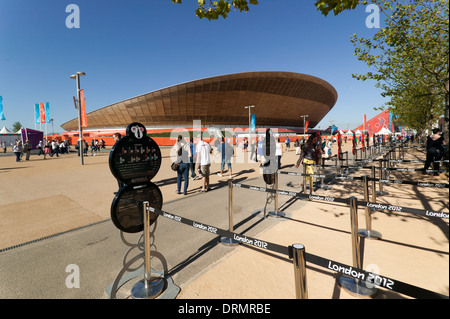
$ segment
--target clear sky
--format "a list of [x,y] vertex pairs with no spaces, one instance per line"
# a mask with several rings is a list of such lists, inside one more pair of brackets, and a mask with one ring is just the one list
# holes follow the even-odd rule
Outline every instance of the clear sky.
[[[373,81],[362,82],[352,78],[352,73],[366,73],[370,69],[355,57],[350,37],[353,33],[370,38],[377,30],[366,27],[367,14],[364,7],[335,16],[324,17],[315,7],[312,0],[262,0],[247,13],[230,12],[228,18],[215,21],[201,20],[195,16],[196,0],[184,0],[182,6],[167,0],[0,0],[0,94],[3,98],[3,109],[6,120],[0,122],[0,127],[12,128],[12,124],[17,121],[25,127],[34,129],[34,103],[49,102],[54,132],[64,132],[60,125],[77,117],[72,98],[76,93],[76,82],[69,76],[80,70],[87,74],[81,78],[81,87],[85,92],[87,113],[116,102],[180,83],[223,74],[256,71],[284,71],[302,73],[318,77],[330,83],[338,91],[338,102],[316,127],[324,129],[333,123],[341,129],[353,129],[362,123],[365,113],[368,120],[380,112],[373,109],[385,103]],[[71,14],[65,11],[68,4],[77,4],[80,10],[80,28],[66,28],[66,18]],[[47,131],[51,133],[51,124],[47,124]]]

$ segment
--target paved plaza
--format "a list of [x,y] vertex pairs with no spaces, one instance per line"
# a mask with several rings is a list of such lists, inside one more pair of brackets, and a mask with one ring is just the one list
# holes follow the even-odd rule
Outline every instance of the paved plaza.
[[[108,166],[109,149],[94,156],[87,156],[82,166],[76,153],[64,154],[57,158],[45,159],[34,154],[29,161],[15,162],[15,157],[7,154],[0,157],[0,298],[47,298],[104,299],[109,297],[107,290],[126,263],[141,252],[138,248],[126,245],[138,241],[140,234],[124,234],[124,240],[110,218],[111,204],[117,190],[117,183]],[[179,290],[175,297],[180,299],[295,299],[294,269],[292,260],[282,254],[241,244],[231,247],[221,244],[219,236],[159,217],[156,224],[152,249],[158,252],[151,265],[158,271],[165,271]],[[318,200],[306,200],[286,195],[278,195],[278,207],[286,215],[282,218],[262,217],[268,194],[248,189],[233,187],[234,232],[284,247],[299,243],[305,246],[305,252],[347,265],[352,265],[350,210],[347,204]],[[449,219],[423,216],[404,212],[376,211],[372,215],[372,229],[382,234],[382,239],[362,239],[363,269],[418,287],[449,296]],[[169,147],[161,147],[163,158],[160,171],[152,181],[161,188],[164,200],[163,211],[222,229],[228,229],[228,175],[218,176],[221,163],[213,163],[211,169],[211,191],[200,193],[201,180],[190,180],[187,196],[176,195],[176,173],[170,169]],[[385,195],[376,197],[377,203],[448,213],[448,189],[404,184],[384,184]],[[361,299],[338,286],[339,276],[332,267],[322,267],[307,262],[306,272],[308,297],[312,299]],[[317,189],[314,193],[321,196],[346,199],[352,196],[364,200],[362,180],[327,180],[329,187]],[[244,163],[233,163],[233,180],[239,184],[266,187],[257,164],[246,159]],[[448,184],[448,172],[438,176],[424,175],[417,171],[390,171],[390,179]],[[302,176],[279,174],[279,190],[299,192]],[[292,148],[282,156],[282,171],[301,173],[293,167],[298,157]],[[372,299],[399,299],[413,297],[385,288],[378,288]],[[76,265],[80,272],[80,288],[68,288],[66,280],[70,274],[70,265]],[[418,148],[408,148],[403,159],[424,160],[426,155]],[[359,229],[366,227],[364,208],[358,207]],[[130,298],[129,287],[125,286],[117,292],[117,298]],[[397,163],[398,168],[422,168],[422,163]],[[371,170],[362,169],[351,172],[353,176],[369,175]],[[351,151],[351,143],[343,144],[343,151]],[[334,173],[334,168],[327,167],[327,175]],[[334,144],[333,155],[338,150]]]

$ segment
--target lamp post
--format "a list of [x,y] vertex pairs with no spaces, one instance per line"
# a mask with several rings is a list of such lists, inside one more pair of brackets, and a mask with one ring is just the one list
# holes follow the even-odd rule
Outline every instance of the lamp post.
[[75,79],[76,79],[77,91],[78,111],[78,116],[79,136],[78,143],[80,155],[81,165],[85,164],[84,163],[83,155],[82,142],[82,134],[81,117],[81,113],[80,92],[80,76],[84,76],[86,74],[83,72],[78,72],[75,74],[70,76],[70,78]]
[[304,131],[303,134],[303,138],[305,141],[306,135],[305,129],[306,123],[306,117],[308,117],[308,115],[301,115],[301,117],[303,117],[304,126],[303,127]]

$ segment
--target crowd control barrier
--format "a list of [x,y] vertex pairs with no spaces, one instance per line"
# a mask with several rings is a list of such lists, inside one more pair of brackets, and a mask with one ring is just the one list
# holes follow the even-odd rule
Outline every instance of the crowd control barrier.
[[[359,287],[354,289],[358,294],[364,288],[372,289],[375,287],[380,287],[406,295],[414,298],[429,299],[448,299],[448,296],[444,295],[419,287],[370,272],[364,270],[355,266],[355,262],[359,259],[359,245],[358,240],[352,237],[353,245],[352,243],[354,266],[351,266],[315,255],[306,252],[305,247],[301,244],[294,244],[290,246],[284,246],[233,232],[192,220],[151,207],[146,207],[147,210],[160,216],[219,236],[233,238],[242,244],[264,250],[282,254],[293,260],[296,297],[303,299],[308,299],[306,273],[306,262],[319,266],[338,273],[347,278],[353,279]],[[353,220],[357,216],[356,209],[357,200],[353,199],[347,199],[346,202],[352,202],[353,212],[352,211]],[[351,287],[351,281],[345,287]],[[352,225],[352,228],[357,229],[357,225]]]
[[[358,206],[362,206],[372,208],[379,210],[388,210],[394,212],[403,212],[435,218],[440,218],[449,219],[449,212],[436,212],[428,210],[399,206],[391,204],[385,203],[378,203],[366,201],[361,201],[357,201]],[[233,187],[239,187],[253,190],[263,192],[275,192],[281,195],[285,195],[295,197],[302,199],[306,199],[313,200],[335,203],[340,203],[349,204],[349,199],[337,198],[329,196],[305,194],[298,192],[289,191],[281,190],[274,190],[262,187],[242,184],[238,183],[233,183]]]

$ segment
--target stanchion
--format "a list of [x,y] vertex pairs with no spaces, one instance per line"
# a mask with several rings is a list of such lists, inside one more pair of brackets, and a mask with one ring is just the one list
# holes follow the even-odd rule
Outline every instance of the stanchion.
[[387,195],[389,193],[385,191],[383,189],[383,182],[381,181],[383,178],[384,173],[383,172],[383,166],[386,160],[385,156],[383,156],[383,159],[379,159],[379,173],[380,179],[378,184],[379,186],[379,191],[376,191],[376,194],[379,196]]
[[295,283],[296,295],[296,299],[308,299],[307,285],[306,274],[306,266],[305,249],[302,244],[292,244],[293,252],[293,256],[292,254],[293,259],[294,271]]
[[278,173],[276,173],[275,176],[275,189],[276,191],[274,195],[275,195],[274,202],[274,209],[273,211],[269,211],[268,214],[269,217],[277,217],[275,218],[285,217],[285,213],[280,211],[278,211]]
[[[326,185],[325,186],[324,179],[326,178],[322,177],[321,178],[321,183],[320,188],[323,189],[331,189],[330,186]],[[320,160],[322,161],[321,170],[323,176],[325,176],[325,160],[327,159],[323,158]]]
[[[350,209],[351,231],[352,247],[352,251],[353,267],[360,269],[363,269],[361,268],[360,241],[358,230],[357,200],[356,197],[349,197]],[[351,294],[354,295],[366,297],[369,297],[375,294],[377,290],[373,285],[363,280],[343,275],[342,274],[339,278],[339,282],[340,286]]]
[[[364,237],[370,239],[379,239],[383,236],[379,232],[372,230],[372,222],[371,217],[372,209],[368,207],[365,207],[365,213],[366,229],[363,229],[359,230],[359,234]],[[364,192],[364,199],[367,203],[369,200],[369,195],[368,178],[367,176],[363,176]],[[376,202],[374,198],[372,198],[372,202]]]
[[[229,231],[232,232],[234,231],[233,220],[233,185],[232,181],[228,181],[229,191],[228,205],[229,211]],[[221,243],[228,246],[234,246],[239,244],[240,243],[232,238],[226,237],[221,237]]]
[[143,202],[144,231],[144,264],[145,270],[144,275],[144,279],[136,283],[133,287],[131,291],[132,297],[136,299],[152,299],[157,297],[162,291],[164,287],[164,280],[159,277],[151,277],[151,264],[150,241],[150,211],[148,210],[149,202]]

